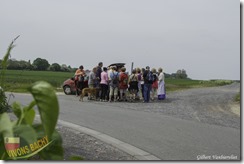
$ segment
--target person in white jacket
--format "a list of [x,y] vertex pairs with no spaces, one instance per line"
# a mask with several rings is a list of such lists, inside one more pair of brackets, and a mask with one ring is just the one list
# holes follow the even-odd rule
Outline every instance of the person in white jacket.
[[164,100],[166,98],[165,87],[164,75],[163,70],[164,69],[160,68],[158,70],[159,74],[158,79],[158,100]]

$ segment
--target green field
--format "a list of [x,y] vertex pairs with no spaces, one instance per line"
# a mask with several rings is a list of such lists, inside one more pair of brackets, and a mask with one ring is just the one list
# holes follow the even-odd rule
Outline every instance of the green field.
[[226,85],[233,83],[233,81],[231,80],[199,80],[181,79],[165,79],[166,86],[166,90],[169,91],[173,91],[187,89],[193,88],[210,87]]
[[[62,91],[61,87],[63,82],[74,75],[74,73],[66,72],[59,72],[41,71],[11,70],[6,70],[5,81],[6,79],[6,86],[4,86],[5,91],[22,92],[27,92],[27,88],[33,83],[37,81],[43,80],[48,82],[58,91]],[[229,80],[215,80],[205,81],[201,80],[179,79],[165,79],[167,93],[169,91],[173,91],[192,88],[201,87],[206,87],[219,86],[223,85],[230,84],[233,82]]]
[[66,72],[57,72],[43,71],[39,71],[13,70],[6,70],[5,79],[5,85],[7,85],[3,88],[7,91],[22,92],[26,92],[28,87],[32,84],[37,81],[46,81],[50,83],[57,91],[59,87],[60,89],[61,87],[63,82],[74,75],[74,73]]

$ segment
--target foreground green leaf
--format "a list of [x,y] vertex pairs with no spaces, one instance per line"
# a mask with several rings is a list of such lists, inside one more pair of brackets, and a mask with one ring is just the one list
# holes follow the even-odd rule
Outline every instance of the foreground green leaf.
[[[45,149],[39,153],[40,157],[45,160],[63,160],[63,155],[64,153],[62,145],[62,139],[60,134],[55,130],[53,133],[51,138],[52,144],[51,144]],[[34,125],[34,129],[35,129],[39,137],[41,138],[45,136],[45,133],[43,129],[42,125],[38,124],[40,125]]]
[[15,47],[14,43],[18,38],[20,36],[17,36],[10,44],[7,50],[6,54],[5,54],[1,64],[2,70],[1,68],[1,73],[0,78],[1,76],[0,81],[1,79],[0,84],[0,86],[4,88],[5,84],[4,82],[5,78],[5,73],[7,66],[7,62],[10,56],[10,54],[11,50]]
[[26,124],[32,125],[34,121],[35,115],[35,110],[33,109],[31,109],[25,112],[24,121]]
[[3,145],[5,145],[4,140],[4,138],[1,132],[0,135],[0,160],[5,160],[9,157],[8,156],[6,152],[5,146]]
[[52,143],[53,144],[51,144],[45,149],[38,154],[44,159],[49,160],[63,160],[63,156],[64,154],[62,144],[62,139],[60,135],[57,131],[54,131],[54,132],[51,139]]
[[7,113],[2,113],[4,114],[0,114],[0,160],[4,160],[8,158],[8,153],[7,155],[4,142],[4,138],[7,137],[13,137],[14,135],[13,128],[13,124],[10,119]]
[[31,145],[37,141],[37,135],[35,131],[31,126],[27,125],[21,125],[14,127],[14,129],[13,129],[15,137],[18,137],[20,140],[20,148],[24,149],[24,151],[19,154],[17,152],[19,151],[13,150],[6,151],[9,157],[7,158],[10,159],[16,159],[23,156],[28,155],[34,152],[34,151],[31,150]]
[[15,158],[17,159],[26,159],[31,157],[37,154],[44,149],[49,146],[52,142],[53,141],[50,142],[46,145],[34,152],[30,154],[23,156]]
[[21,117],[23,113],[23,112],[19,103],[15,102],[12,104],[12,108],[15,115],[18,119],[21,119]]
[[3,136],[4,137],[11,137],[15,136],[13,134],[13,127],[10,119],[7,113],[2,113],[4,114],[0,114],[0,135],[2,132]]
[[18,136],[20,138],[22,146],[23,145],[28,145],[32,144],[37,141],[37,137],[38,138],[37,134],[33,128],[34,127],[32,127],[28,125],[21,125],[14,127],[14,132],[15,136]]
[[37,104],[44,130],[48,136],[49,140],[50,139],[57,123],[59,113],[59,109],[58,100],[55,92],[50,84],[46,82],[42,81],[41,81],[33,84],[33,85],[29,90],[33,96],[36,103]]

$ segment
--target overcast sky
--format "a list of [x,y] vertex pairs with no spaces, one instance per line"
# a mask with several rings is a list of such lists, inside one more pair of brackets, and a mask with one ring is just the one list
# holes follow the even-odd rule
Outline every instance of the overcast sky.
[[7,47],[14,37],[20,35],[12,54],[12,58],[19,60],[34,60],[39,57],[48,60],[50,64],[55,63],[70,65],[73,67],[78,67],[82,65],[87,69],[91,69],[101,61],[106,65],[117,62],[125,62],[128,69],[130,72],[131,62],[134,62],[134,67],[145,67],[148,65],[152,68],[157,68],[162,67],[166,73],[174,73],[179,69],[185,69],[189,77],[193,79],[227,79],[240,80],[240,1],[236,0],[0,0],[0,19],[1,23],[0,34],[0,53],[5,54]]

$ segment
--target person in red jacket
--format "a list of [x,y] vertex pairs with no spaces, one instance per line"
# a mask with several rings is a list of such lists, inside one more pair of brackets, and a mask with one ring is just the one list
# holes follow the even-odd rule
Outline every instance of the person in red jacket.
[[120,100],[122,101],[126,101],[127,97],[126,99],[128,84],[128,75],[125,73],[126,69],[125,67],[122,67],[121,70],[119,77],[119,82],[120,96]]

